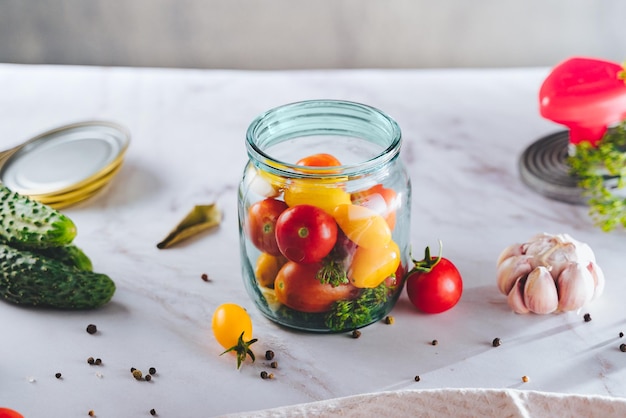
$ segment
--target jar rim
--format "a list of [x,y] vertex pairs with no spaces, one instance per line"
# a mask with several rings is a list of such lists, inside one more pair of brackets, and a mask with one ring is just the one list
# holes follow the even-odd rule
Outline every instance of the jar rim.
[[[383,111],[369,105],[350,101],[330,99],[314,99],[294,102],[269,109],[258,116],[250,123],[246,133],[246,146],[250,159],[261,164],[264,168],[276,174],[302,178],[317,177],[322,173],[326,177],[360,175],[374,170],[396,158],[399,154],[402,137],[400,128],[397,122]],[[331,134],[338,136],[352,136],[368,140],[367,135],[377,136],[376,140],[382,140],[386,146],[373,156],[360,162],[333,167],[333,172],[329,173],[328,167],[307,167],[306,171],[302,171],[302,166],[289,162],[276,159],[264,150],[263,145],[270,139],[262,137],[273,133],[278,135],[278,142],[305,136],[309,133],[317,130],[290,130],[284,127],[286,120],[290,118],[308,118],[333,118],[349,120],[353,126],[373,128],[367,133],[350,131],[351,135],[347,135],[348,131],[336,132]]]

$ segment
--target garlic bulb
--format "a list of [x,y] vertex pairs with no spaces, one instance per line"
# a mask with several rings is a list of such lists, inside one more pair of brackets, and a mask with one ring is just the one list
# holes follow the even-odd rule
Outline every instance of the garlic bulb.
[[597,263],[592,249],[585,243],[576,240],[567,234],[553,234],[542,233],[534,236],[527,242],[513,244],[505,248],[498,257],[496,268],[497,285],[500,292],[506,295],[508,303],[514,312],[522,314],[531,313],[544,314],[577,310],[602,294],[604,287],[604,275]]

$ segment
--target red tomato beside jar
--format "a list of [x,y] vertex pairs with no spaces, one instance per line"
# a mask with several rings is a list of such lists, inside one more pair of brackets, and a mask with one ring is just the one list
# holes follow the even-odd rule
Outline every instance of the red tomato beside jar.
[[239,190],[240,243],[244,284],[248,293],[263,314],[279,324],[301,330],[317,332],[343,332],[366,326],[385,317],[393,307],[403,287],[403,277],[397,277],[397,272],[405,271],[410,261],[409,246],[411,186],[400,158],[401,132],[395,121],[377,109],[357,103],[328,100],[315,100],[283,106],[266,112],[252,122],[247,132],[246,143],[249,158]]

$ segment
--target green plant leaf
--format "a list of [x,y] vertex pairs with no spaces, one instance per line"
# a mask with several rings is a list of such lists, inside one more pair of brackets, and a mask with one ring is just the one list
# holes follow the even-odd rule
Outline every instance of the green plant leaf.
[[595,148],[589,142],[582,142],[575,147],[575,151],[568,159],[572,175],[576,176],[578,185],[583,191],[583,195],[588,199],[589,209],[589,214],[595,224],[607,233],[619,227],[626,228],[626,199],[615,192],[626,187],[626,120],[619,125],[609,130]]

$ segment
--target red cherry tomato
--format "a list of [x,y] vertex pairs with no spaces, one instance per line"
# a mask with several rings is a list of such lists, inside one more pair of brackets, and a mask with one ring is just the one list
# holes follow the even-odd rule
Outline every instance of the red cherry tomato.
[[318,167],[339,166],[341,165],[340,161],[332,155],[323,153],[316,154],[310,155],[301,159],[296,162],[296,165],[314,167]]
[[0,418],[25,418],[21,414],[16,411],[13,410],[8,408],[0,408]]
[[441,257],[431,257],[427,248],[426,253],[427,257],[416,263],[416,267],[407,274],[406,283],[407,295],[414,306],[421,311],[427,313],[440,313],[448,310],[455,306],[460,299],[462,294],[463,286],[462,278],[458,270],[452,262],[445,258]]
[[271,198],[267,198],[252,204],[248,210],[248,215],[246,227],[248,236],[253,244],[260,250],[271,255],[277,256],[281,254],[276,241],[275,229],[277,220],[280,214],[287,208],[287,204],[283,201]]
[[344,284],[336,286],[329,284],[322,284],[317,278],[317,273],[321,267],[320,263],[310,264],[300,264],[290,261],[282,267],[277,276],[274,285],[275,294],[278,301],[283,304],[295,310],[303,312],[315,313],[324,312],[330,310],[334,302],[340,300],[352,299],[358,295],[359,290],[350,284]]
[[290,260],[301,263],[313,263],[321,261],[331,251],[337,240],[337,225],[332,216],[316,206],[303,204],[288,208],[280,215],[276,223],[276,241],[281,253]]

